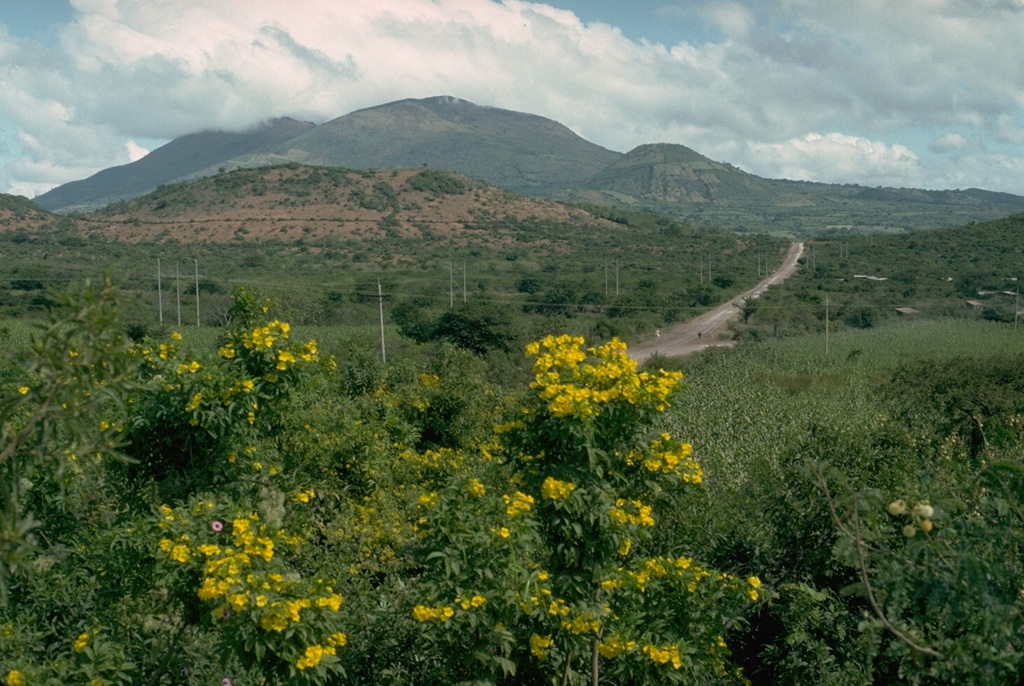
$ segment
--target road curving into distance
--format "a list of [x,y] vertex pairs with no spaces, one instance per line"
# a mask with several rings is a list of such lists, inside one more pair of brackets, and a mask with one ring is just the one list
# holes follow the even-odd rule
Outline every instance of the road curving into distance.
[[628,354],[634,359],[641,363],[655,353],[676,356],[687,355],[711,346],[733,345],[736,341],[719,338],[729,321],[739,316],[742,303],[749,298],[757,298],[770,286],[780,283],[796,270],[798,258],[802,255],[804,247],[803,243],[793,243],[787,253],[780,267],[754,287],[707,312],[693,319],[676,325],[671,328],[661,332],[661,336],[648,340],[629,349]]

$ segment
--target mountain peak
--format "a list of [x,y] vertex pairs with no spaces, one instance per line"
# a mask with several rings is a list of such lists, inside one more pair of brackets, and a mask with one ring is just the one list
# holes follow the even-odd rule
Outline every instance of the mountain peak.
[[476,107],[481,107],[475,103],[450,95],[440,95],[422,99],[422,102],[434,104],[466,105]]

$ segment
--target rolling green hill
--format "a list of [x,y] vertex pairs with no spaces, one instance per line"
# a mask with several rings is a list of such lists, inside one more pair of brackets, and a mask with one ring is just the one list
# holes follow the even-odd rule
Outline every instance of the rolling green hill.
[[767,179],[752,175],[726,163],[715,162],[684,146],[660,144],[641,146],[621,157],[588,181],[584,189],[559,195],[560,199],[628,207],[737,231],[773,231],[805,236],[826,232],[841,233],[895,232],[956,226],[969,222],[993,219],[1024,210],[1024,197],[975,189],[959,191],[934,191],[842,185]]
[[48,214],[44,209],[34,202],[21,196],[6,194],[0,194],[0,221],[8,220],[12,218],[24,219],[30,217],[38,217]]

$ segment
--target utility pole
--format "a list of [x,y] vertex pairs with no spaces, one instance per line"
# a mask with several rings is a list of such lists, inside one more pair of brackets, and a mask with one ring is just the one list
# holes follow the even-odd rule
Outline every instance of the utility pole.
[[181,327],[181,301],[180,272],[179,265],[176,264],[176,280],[177,302],[177,323],[178,327]]
[[604,268],[605,280],[605,295],[607,296],[609,292],[609,273],[607,260],[605,260]]
[[830,297],[826,296],[825,328],[825,354],[827,358],[829,351],[829,298]]
[[383,298],[380,280],[378,277],[378,297],[379,301],[380,323],[381,356],[382,360],[382,363],[386,364],[386,354],[384,332]]
[[163,321],[162,300],[162,286],[161,282],[162,280],[160,258],[158,258],[157,261],[158,298],[158,302],[159,322],[162,326]]
[[453,273],[453,268],[451,260],[449,263],[450,288],[450,308],[453,307],[454,288]]
[[700,284],[703,285],[703,278],[704,274],[703,267],[703,254],[699,252],[699,266]]
[[195,276],[196,298],[196,326],[199,327],[200,325],[200,316],[199,293],[199,281],[198,262],[197,258],[194,259],[195,267]]
[[467,301],[466,282],[466,266],[464,262],[463,267],[463,284],[462,282],[463,290],[463,302],[465,305]]
[[618,296],[619,294],[619,264],[617,260],[615,266],[615,295]]
[[1015,306],[1014,327],[1014,331],[1016,334],[1017,328],[1019,309],[1019,285],[1015,294]]

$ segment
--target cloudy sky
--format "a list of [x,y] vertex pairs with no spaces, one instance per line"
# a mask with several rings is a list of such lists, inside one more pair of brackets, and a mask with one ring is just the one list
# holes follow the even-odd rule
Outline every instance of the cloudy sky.
[[533,113],[557,120],[592,142],[623,153],[642,143],[675,142],[765,177],[924,188],[982,188],[1024,194],[1024,0],[550,0],[545,3],[522,0],[0,0],[0,191],[32,197],[55,186],[134,159],[180,135],[211,128],[237,130],[277,116],[289,116],[321,123],[357,109],[405,98],[452,95],[480,104]]

